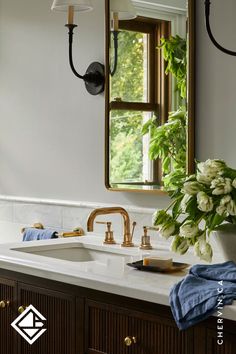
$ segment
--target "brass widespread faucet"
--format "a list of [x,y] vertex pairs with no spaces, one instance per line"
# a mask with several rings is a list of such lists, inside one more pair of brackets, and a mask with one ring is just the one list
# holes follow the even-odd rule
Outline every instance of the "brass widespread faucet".
[[123,217],[124,225],[124,236],[123,240],[122,247],[133,247],[134,245],[132,241],[132,237],[130,227],[130,219],[128,213],[124,208],[118,207],[109,207],[105,208],[99,208],[94,210],[90,215],[87,222],[87,231],[91,233],[94,229],[94,221],[96,217],[100,215],[119,214]]

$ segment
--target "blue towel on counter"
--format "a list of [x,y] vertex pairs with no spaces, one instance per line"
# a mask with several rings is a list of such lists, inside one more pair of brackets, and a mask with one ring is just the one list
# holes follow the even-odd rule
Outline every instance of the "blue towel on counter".
[[188,275],[171,289],[170,296],[170,303],[172,312],[177,325],[182,330],[186,329],[204,320],[210,316],[215,312],[225,305],[230,305],[236,298],[236,264],[230,261],[225,263],[212,265],[196,265],[191,268]]
[[27,241],[44,240],[49,239],[58,238],[57,233],[55,230],[44,229],[28,228],[24,231],[23,236],[23,241]]

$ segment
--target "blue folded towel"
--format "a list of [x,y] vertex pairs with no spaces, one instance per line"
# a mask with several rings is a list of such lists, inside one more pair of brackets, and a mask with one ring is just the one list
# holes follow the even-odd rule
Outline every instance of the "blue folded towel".
[[23,241],[27,241],[42,240],[57,238],[57,232],[53,230],[45,229],[28,228],[24,231],[23,236]]
[[208,265],[196,265],[191,268],[188,275],[171,289],[170,296],[170,303],[172,312],[177,325],[182,330],[186,329],[204,320],[217,311],[220,306],[229,305],[236,299],[236,264],[230,261],[222,264]]

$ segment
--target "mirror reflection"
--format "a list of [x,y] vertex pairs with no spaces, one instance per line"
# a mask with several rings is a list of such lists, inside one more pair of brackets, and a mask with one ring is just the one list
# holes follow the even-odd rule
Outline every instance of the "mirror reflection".
[[109,112],[107,125],[109,141],[107,155],[107,186],[112,189],[134,189],[149,190],[171,189],[175,175],[184,175],[188,172],[187,163],[188,150],[191,143],[188,138],[188,94],[191,89],[187,84],[188,74],[188,50],[190,46],[188,32],[189,25],[188,18],[188,6],[186,0],[158,0],[148,5],[140,2],[135,7],[131,1],[123,0],[119,2],[110,0],[110,42],[108,55],[110,64],[109,97],[107,108]]

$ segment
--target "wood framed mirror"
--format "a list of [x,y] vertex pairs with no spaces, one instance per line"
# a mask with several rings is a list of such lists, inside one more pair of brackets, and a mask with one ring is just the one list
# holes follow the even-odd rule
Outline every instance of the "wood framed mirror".
[[105,185],[109,190],[118,191],[130,191],[163,194],[171,185],[170,181],[176,173],[194,173],[195,139],[194,127],[195,109],[195,0],[157,0],[150,2],[140,1],[132,1],[137,16],[132,19],[119,19],[118,24],[117,67],[114,63],[115,59],[115,37],[114,33],[117,29],[116,21],[118,14],[113,11],[113,0],[105,0],[106,12],[106,85],[105,96],[106,106],[105,129]]

